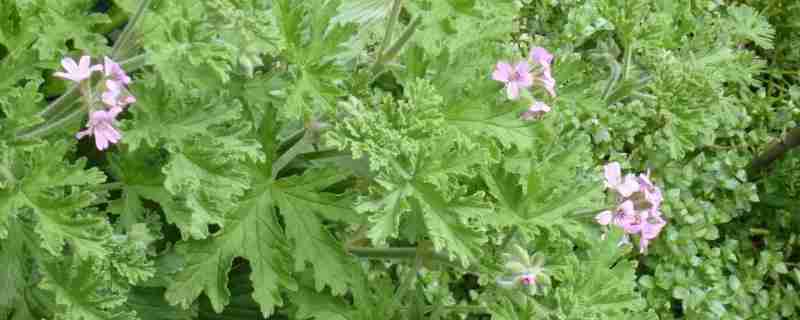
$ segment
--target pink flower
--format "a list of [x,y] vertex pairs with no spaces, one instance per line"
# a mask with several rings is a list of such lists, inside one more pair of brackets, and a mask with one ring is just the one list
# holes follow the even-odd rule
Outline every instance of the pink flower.
[[649,244],[650,240],[655,239],[661,231],[666,224],[666,222],[660,215],[657,211],[651,211],[647,213],[644,213],[648,216],[644,218],[641,225],[640,236],[640,243],[639,245],[641,253],[645,253]]
[[99,71],[101,67],[100,65],[90,66],[91,60],[90,56],[82,56],[77,64],[72,58],[66,58],[62,59],[61,63],[66,72],[55,72],[54,76],[70,80],[79,83],[84,80],[90,78],[93,71]]
[[606,187],[616,191],[624,197],[628,197],[632,194],[640,189],[640,186],[635,176],[629,174],[625,176],[623,181],[621,173],[621,168],[620,164],[616,162],[608,163],[604,168],[606,181],[605,182]]
[[119,107],[115,107],[108,110],[100,110],[91,112],[89,117],[88,126],[86,130],[81,131],[76,134],[76,138],[80,139],[88,135],[95,137],[96,146],[98,150],[104,150],[108,148],[109,144],[116,144],[121,138],[121,133],[116,128],[112,127],[116,117],[123,110]]
[[535,284],[536,280],[536,276],[532,274],[525,274],[519,277],[519,281],[524,285],[528,286],[529,285]]
[[540,101],[535,101],[533,105],[528,109],[520,115],[521,120],[525,121],[530,120],[537,118],[547,112],[551,111],[550,107],[544,103]]
[[131,79],[120,66],[120,65],[109,58],[104,56],[104,63],[103,68],[105,77],[110,77],[126,86],[131,83]]
[[131,103],[133,103],[137,100],[132,95],[128,95],[122,96],[125,90],[122,83],[118,81],[112,80],[106,80],[106,91],[103,92],[101,97],[103,102],[110,107],[118,107],[122,108]]
[[[635,210],[633,202],[629,200],[626,200],[619,205],[614,212],[607,210],[602,212],[595,216],[595,220],[602,226],[607,226],[611,224],[615,225],[623,229],[626,238],[630,234],[638,232],[637,226],[638,222],[638,216]],[[601,235],[602,240],[606,239],[606,229]]]
[[555,89],[556,82],[551,73],[551,64],[554,56],[545,49],[541,47],[533,47],[530,52],[530,60],[535,63],[539,64],[541,67],[541,73],[536,75],[536,80],[541,82],[543,87],[547,90],[550,95],[554,97],[556,96]]
[[613,219],[613,215],[612,211],[608,210],[602,212],[595,216],[595,220],[601,225],[605,226],[611,223],[612,219]]
[[533,83],[533,79],[529,71],[528,63],[524,61],[520,62],[514,66],[500,60],[497,64],[492,76],[494,80],[505,83],[508,98],[514,100],[518,99],[520,89],[530,87]]
[[644,198],[650,203],[652,208],[657,209],[661,204],[663,200],[663,196],[661,192],[660,188],[654,185],[650,179],[650,174],[649,169],[646,174],[639,174],[638,179],[640,186],[640,191],[644,194]]

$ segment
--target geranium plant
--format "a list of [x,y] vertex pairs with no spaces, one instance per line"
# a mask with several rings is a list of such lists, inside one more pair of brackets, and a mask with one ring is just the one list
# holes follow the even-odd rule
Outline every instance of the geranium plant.
[[[341,0],[220,0],[198,1],[132,0],[0,1],[0,269],[0,319],[418,319],[602,319],[655,318],[727,319],[792,317],[800,302],[793,290],[800,282],[792,249],[796,243],[791,219],[797,164],[786,144],[769,143],[772,136],[791,143],[797,115],[797,74],[774,71],[800,60],[800,54],[775,34],[790,34],[800,7],[788,5],[779,13],[770,5],[695,1]],[[781,216],[783,226],[753,218],[751,213]]]

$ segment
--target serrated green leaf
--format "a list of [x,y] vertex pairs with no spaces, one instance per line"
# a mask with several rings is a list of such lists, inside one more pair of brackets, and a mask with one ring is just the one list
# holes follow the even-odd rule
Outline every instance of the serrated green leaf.
[[[348,287],[348,283],[352,281],[347,275],[350,264],[342,246],[338,243],[324,226],[318,214],[326,215],[325,210],[332,209],[336,211],[347,210],[325,200],[323,194],[318,194],[319,190],[346,176],[328,171],[310,171],[300,178],[293,177],[279,180],[272,186],[272,197],[278,206],[286,224],[286,237],[292,242],[294,249],[294,271],[305,271],[307,263],[312,263],[314,272],[315,287],[319,292],[328,285],[333,293],[339,295],[344,293]],[[310,186],[305,186],[304,181],[317,181]],[[347,217],[347,213],[338,216]]]
[[55,296],[56,310],[53,310],[57,319],[107,320],[111,319],[130,320],[136,319],[135,312],[124,307],[126,299],[125,295],[114,290],[104,289],[110,279],[110,273],[101,265],[96,264],[93,260],[81,261],[77,257],[63,262],[55,261],[46,262],[44,267],[47,275],[39,286],[44,289],[53,292]]
[[165,296],[172,303],[180,303],[185,309],[203,292],[209,297],[213,309],[217,312],[222,312],[224,307],[229,303],[231,297],[228,288],[228,276],[235,258],[240,257],[247,259],[254,271],[251,279],[255,289],[252,297],[260,304],[262,315],[267,316],[273,313],[276,307],[284,303],[279,291],[280,287],[295,290],[296,286],[286,268],[290,264],[286,251],[286,241],[276,220],[273,197],[269,190],[262,186],[247,193],[232,212],[226,216],[222,231],[203,240],[186,241],[179,244],[177,249],[186,259],[185,266],[177,275],[174,283],[169,286]]

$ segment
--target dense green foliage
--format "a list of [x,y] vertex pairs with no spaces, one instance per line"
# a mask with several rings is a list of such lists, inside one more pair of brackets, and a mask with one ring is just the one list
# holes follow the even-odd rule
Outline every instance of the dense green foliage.
[[[786,319],[800,316],[800,238],[800,151],[792,150],[766,168],[747,171],[751,161],[800,121],[800,4],[794,1],[634,0],[210,0],[206,1],[72,0],[0,0],[0,271],[0,319],[376,319],[622,319]],[[75,134],[85,123],[87,110],[70,83],[52,76],[62,58],[84,55],[119,60],[135,80],[129,89],[138,99],[120,116],[121,142],[102,152],[89,139],[75,140]],[[668,224],[645,254],[617,242],[623,235],[615,229],[604,239],[593,215],[615,205],[603,188],[603,164],[619,161],[627,173],[649,171],[664,193],[662,212]],[[490,78],[496,62],[524,59],[534,46],[553,52],[557,97],[532,91],[554,109],[531,122],[519,118],[528,105],[507,99],[502,86]],[[526,266],[537,272],[535,287],[504,286],[500,280]]]

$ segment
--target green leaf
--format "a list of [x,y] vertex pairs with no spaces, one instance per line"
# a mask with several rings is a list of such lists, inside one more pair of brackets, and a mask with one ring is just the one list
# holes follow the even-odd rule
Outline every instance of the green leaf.
[[91,259],[82,262],[76,257],[62,261],[49,261],[44,264],[46,275],[39,286],[54,293],[56,305],[54,311],[57,319],[107,320],[112,319],[136,319],[135,312],[124,307],[126,299],[125,295],[115,290],[109,290],[107,287],[111,272]]
[[[275,12],[284,40],[287,44],[287,55],[290,61],[294,82],[287,90],[288,94],[286,106],[280,113],[288,119],[297,119],[317,111],[313,107],[318,105],[324,108],[331,108],[335,103],[335,99],[344,94],[339,84],[345,82],[347,76],[336,57],[346,51],[345,43],[355,34],[356,29],[354,24],[344,25],[330,22],[336,14],[339,1],[325,1],[316,0],[304,2],[278,1]],[[300,35],[307,32],[307,38]]]
[[[294,251],[294,269],[299,272],[305,270],[307,263],[312,263],[314,272],[315,287],[319,292],[326,286],[330,287],[332,292],[337,295],[345,293],[352,279],[348,276],[351,264],[342,247],[324,226],[319,215],[347,218],[348,210],[331,201],[329,196],[318,192],[322,189],[346,177],[331,170],[319,171],[312,170],[300,177],[291,177],[277,181],[272,188],[272,196],[278,206],[286,224],[286,237],[292,242]],[[309,185],[308,181],[315,181]]]
[[763,49],[773,49],[773,42],[775,35],[775,29],[766,18],[757,12],[751,7],[744,5],[739,6],[731,6],[727,8],[728,13],[730,16],[730,20],[727,25],[732,28],[731,33],[739,40],[750,40]]
[[[214,310],[219,313],[230,301],[230,293],[228,289],[228,276],[235,258],[240,257],[247,259],[253,271],[251,279],[254,287],[253,298],[260,305],[263,316],[267,316],[273,313],[276,306],[280,306],[284,303],[279,291],[281,287],[296,291],[296,285],[286,267],[291,263],[286,252],[287,243],[276,219],[273,196],[268,186],[262,184],[246,194],[233,211],[226,215],[222,231],[203,240],[186,241],[178,244],[177,249],[187,262],[164,294],[171,303],[177,303],[186,308],[203,292],[209,299]],[[257,180],[268,181],[268,177],[257,175]]]
[[[35,145],[27,148],[11,149],[2,160],[9,161],[0,163],[16,181],[0,192],[0,198],[3,198],[3,218],[9,223],[29,224],[32,218],[36,234],[40,237],[42,247],[54,255],[60,255],[65,245],[69,244],[72,250],[81,257],[104,257],[109,253],[105,245],[110,236],[110,226],[104,216],[92,210],[86,210],[95,198],[95,194],[83,188],[99,185],[106,179],[103,173],[95,168],[84,170],[85,158],[71,164],[61,159],[70,147],[65,143]],[[0,222],[0,235],[6,232]]]
[[512,31],[513,19],[517,12],[513,1],[507,0],[496,1],[492,0],[485,0],[467,1],[463,0],[431,1],[416,0],[409,2],[407,7],[410,13],[422,16],[422,25],[412,41],[418,44],[431,54],[437,55],[444,50],[455,52],[478,42],[501,39],[505,37]]
[[485,207],[477,207],[472,204],[457,201],[449,202],[442,198],[431,185],[415,184],[413,188],[417,208],[421,210],[429,234],[437,251],[447,251],[451,259],[459,259],[462,265],[467,266],[480,256],[480,245],[488,240],[483,233],[481,225],[475,226],[468,222],[468,215],[464,214],[464,210],[474,210],[485,215],[492,211]]
[[195,308],[187,309],[182,309],[178,307],[169,305],[164,298],[164,289],[153,287],[137,287],[130,292],[127,298],[127,304],[132,308],[141,319],[162,320],[189,320],[196,319],[197,315]]
[[392,2],[396,0],[343,0],[338,9],[338,14],[332,18],[331,23],[357,23],[361,25],[367,25],[374,22],[382,20],[387,18],[391,9]]
[[10,230],[11,232],[10,237],[0,243],[0,277],[0,317],[6,318],[12,313],[15,300],[19,299],[24,289],[28,284],[30,271],[30,265],[22,258],[29,254],[26,248],[26,236],[19,227],[13,226]]

